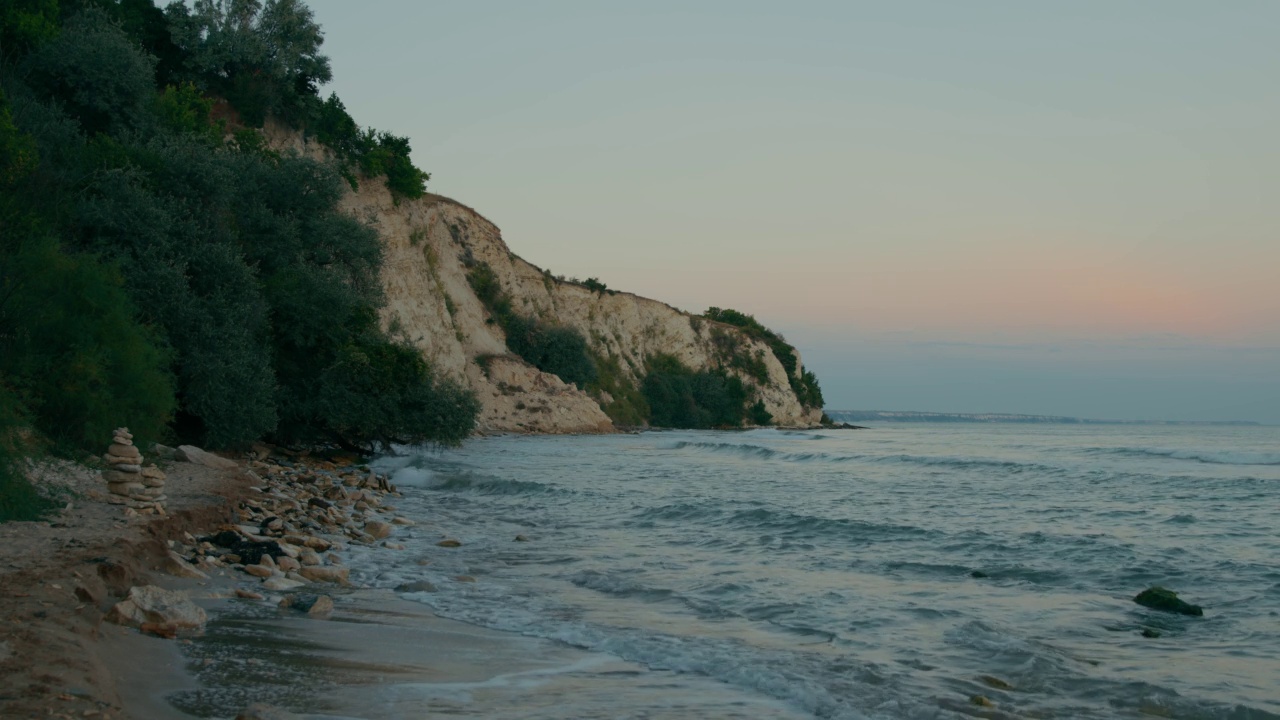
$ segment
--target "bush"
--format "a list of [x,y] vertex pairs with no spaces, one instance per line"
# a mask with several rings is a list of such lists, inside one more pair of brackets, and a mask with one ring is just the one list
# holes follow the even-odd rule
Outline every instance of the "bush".
[[[735,310],[711,307],[702,315],[708,319],[738,327],[750,337],[764,341],[785,370],[790,385],[798,400],[806,407],[822,407],[824,402],[816,377],[812,372],[804,371],[797,375],[799,361],[794,348],[779,334],[765,327],[752,316]],[[752,373],[744,368],[744,372]]]
[[0,373],[0,522],[20,520],[37,520],[51,508],[52,503],[35,490],[22,472],[28,450],[21,436],[28,426],[22,414],[22,409],[15,394],[9,389],[3,373]]
[[648,424],[650,416],[650,409],[644,395],[633,381],[624,375],[618,358],[611,356],[607,357],[592,353],[592,358],[597,369],[596,378],[587,384],[586,389],[597,398],[601,398],[605,392],[612,398],[611,402],[601,402],[601,407],[615,424],[621,426],[639,427]]
[[29,82],[62,104],[71,115],[77,119],[87,134],[137,128],[147,120],[154,90],[155,59],[141,50],[103,9],[90,7],[70,18],[55,39],[43,45],[24,62],[29,74]]
[[566,382],[585,388],[596,379],[598,372],[585,339],[576,329],[547,323],[539,319],[517,313],[514,309],[509,295],[504,291],[491,266],[479,261],[468,272],[467,279],[473,290],[489,312],[493,321],[503,329],[509,350],[540,370],[557,375]]
[[663,427],[694,428],[736,427],[741,425],[746,414],[747,390],[740,379],[729,375],[722,370],[706,371],[693,371],[668,354],[650,357],[648,371],[642,383],[642,392],[650,408],[650,420],[653,425]]
[[414,199],[425,195],[425,184],[431,176],[412,164],[409,139],[369,128],[362,130],[348,113],[336,94],[331,94],[329,98],[318,106],[313,118],[305,128],[321,142],[335,151],[342,163],[344,176],[353,188],[357,187],[353,166],[369,177],[386,176],[388,187],[394,197]]
[[[260,132],[240,127],[229,144],[210,117],[215,96],[225,97],[252,123],[272,113],[296,125],[323,111],[315,87],[329,77],[328,62],[318,51],[322,38],[309,10],[297,0],[200,0],[191,6],[175,1],[164,14],[149,0],[65,0],[17,0],[0,7],[0,255],[0,389],[22,426],[60,449],[99,450],[112,428],[126,423],[144,441],[170,432],[211,447],[241,446],[264,436],[370,447],[397,440],[457,442],[469,432],[479,407],[466,389],[435,377],[414,349],[394,343],[379,326],[381,247],[375,230],[341,211],[342,168],[271,151]],[[325,130],[355,139],[350,149],[369,170],[384,173],[397,197],[421,194],[426,175],[409,164],[409,141],[384,133],[360,133],[353,122]],[[351,120],[334,97],[330,115]],[[552,333],[546,355],[567,344]]]
[[173,383],[166,370],[169,356],[160,349],[153,333],[137,322],[133,306],[120,284],[120,277],[92,256],[67,254],[53,240],[45,238],[10,248],[0,275],[3,303],[0,307],[0,337],[4,337],[6,349],[0,357],[0,370],[35,428],[62,450],[97,451],[108,441],[114,428],[126,424],[142,439],[159,439],[174,409]]
[[391,443],[412,444],[431,442],[456,446],[473,431],[480,404],[472,392],[454,382],[433,378],[420,352],[411,346],[377,340],[365,344],[344,346],[330,365],[308,382],[314,384],[314,390],[302,394],[286,417],[305,421],[283,423],[281,434],[287,441],[302,442],[326,441],[366,451],[388,447]]
[[751,424],[759,426],[767,426],[773,423],[773,415],[767,411],[762,400],[758,400],[749,408],[748,415],[748,419]]

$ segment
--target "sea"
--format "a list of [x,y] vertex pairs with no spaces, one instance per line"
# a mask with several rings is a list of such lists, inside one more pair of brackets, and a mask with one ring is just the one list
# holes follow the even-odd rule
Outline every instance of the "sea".
[[[1079,718],[1278,719],[1280,709],[1280,427],[1257,426],[901,423],[856,430],[659,431],[606,436],[492,437],[469,440],[461,449],[400,448],[375,463],[404,492],[397,511],[420,523],[398,537],[413,553],[366,552],[351,563],[361,584],[392,589],[427,580],[436,590],[399,593],[446,618],[582,649],[664,673],[668,691],[609,698],[585,693],[552,713],[561,717],[648,717],[663,698],[708,687],[789,718]],[[1159,585],[1204,608],[1202,618],[1165,613],[1135,604],[1136,594]],[[436,547],[444,535],[462,542],[456,549]],[[430,556],[427,566],[407,559]]]

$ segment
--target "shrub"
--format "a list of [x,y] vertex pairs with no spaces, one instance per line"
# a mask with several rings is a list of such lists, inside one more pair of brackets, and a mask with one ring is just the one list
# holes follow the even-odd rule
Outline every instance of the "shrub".
[[0,335],[6,347],[0,358],[0,372],[8,381],[7,393],[13,393],[33,426],[60,450],[95,451],[107,440],[114,426],[127,425],[142,439],[156,439],[161,435],[174,407],[173,383],[166,370],[169,358],[159,347],[153,332],[138,323],[132,304],[121,287],[119,275],[90,255],[65,253],[52,239],[44,238],[6,249],[6,262],[0,270]]
[[655,426],[689,428],[735,427],[741,425],[746,413],[745,409],[748,393],[741,380],[720,370],[706,371],[694,371],[669,355],[657,355],[649,358],[648,371],[642,383],[642,392],[650,408],[650,421]]
[[363,130],[348,113],[336,94],[331,94],[327,100],[319,104],[313,118],[306,127],[318,140],[335,151],[342,164],[344,176],[354,189],[357,185],[353,168],[357,168],[368,177],[386,175],[388,188],[396,198],[415,199],[425,194],[425,184],[430,178],[430,174],[422,171],[412,164],[409,139],[369,128]]
[[483,262],[478,262],[468,271],[467,278],[473,290],[489,312],[493,321],[503,329],[509,349],[539,370],[557,375],[563,380],[583,388],[597,378],[597,369],[588,349],[586,339],[576,329],[547,323],[539,319],[515,312],[510,297],[503,289],[491,266]]
[[773,415],[767,411],[762,400],[758,400],[749,408],[748,415],[748,419],[751,424],[759,426],[767,426],[773,423]]
[[[381,247],[375,230],[340,211],[341,168],[271,151],[260,132],[242,127],[224,144],[221,126],[209,121],[214,97],[225,97],[252,125],[270,113],[296,125],[323,111],[315,87],[330,76],[318,26],[300,0],[204,0],[170,3],[167,16],[149,0],[65,0],[16,0],[0,9],[0,257],[0,389],[25,427],[61,449],[98,449],[111,428],[126,423],[144,440],[169,432],[214,447],[239,446],[274,432],[277,438],[371,446],[402,439],[457,442],[471,429],[478,406],[467,390],[435,376],[413,349],[396,343],[379,327]],[[359,132],[354,123],[325,130],[354,140],[349,150],[370,170],[385,174],[396,197],[420,194],[426,177],[409,163],[409,141],[385,133]],[[330,115],[341,121],[346,114],[334,97]]]
[[56,38],[43,45],[26,60],[30,82],[63,105],[89,135],[109,130],[117,131],[135,128],[145,121],[153,98],[155,59],[142,51],[104,10],[93,6],[69,18]]
[[639,427],[647,424],[650,416],[650,409],[643,393],[624,373],[617,357],[592,353],[592,358],[597,369],[596,378],[587,384],[586,389],[596,397],[601,399],[605,392],[612,398],[611,402],[601,402],[601,407],[615,424],[621,426]]
[[788,344],[781,335],[765,327],[752,316],[735,310],[711,307],[702,315],[708,319],[738,327],[749,336],[764,341],[785,370],[789,383],[798,400],[806,407],[821,407],[824,403],[816,376],[807,370],[797,374],[799,363],[794,347]]
[[0,522],[38,519],[51,508],[52,503],[34,489],[23,473],[25,458],[29,451],[21,436],[28,426],[21,407],[16,396],[7,385],[4,374],[0,372]]
[[304,393],[288,415],[305,421],[282,423],[281,435],[285,440],[306,442],[327,441],[366,451],[388,447],[391,443],[412,444],[431,442],[456,446],[472,432],[479,409],[479,402],[469,390],[451,381],[434,378],[418,350],[410,346],[386,341],[373,341],[343,347],[329,366],[308,382],[315,384],[313,391]]

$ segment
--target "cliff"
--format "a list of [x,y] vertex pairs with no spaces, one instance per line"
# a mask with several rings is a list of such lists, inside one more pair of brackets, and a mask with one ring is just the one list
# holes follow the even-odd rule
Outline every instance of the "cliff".
[[[626,292],[598,291],[553,277],[511,252],[496,226],[471,209],[441,196],[395,201],[382,179],[365,179],[343,201],[344,210],[377,226],[385,251],[382,279],[387,301],[381,320],[390,332],[415,344],[438,372],[465,380],[476,392],[483,406],[479,421],[480,432],[593,433],[614,431],[614,425],[602,407],[616,401],[605,391],[594,397],[550,373],[542,372],[510,351],[503,332],[468,282],[468,271],[480,263],[488,264],[518,313],[579,330],[597,358],[605,362],[621,386],[638,387],[649,359],[659,354],[671,355],[695,371],[723,366],[726,349],[762,361],[768,378],[761,382],[739,370],[734,370],[778,425],[816,425],[822,409],[802,407],[783,367],[766,344],[734,327],[691,315],[663,303]],[[269,125],[265,133],[273,146],[317,156],[327,151],[292,131]],[[804,367],[797,361],[797,378]]]

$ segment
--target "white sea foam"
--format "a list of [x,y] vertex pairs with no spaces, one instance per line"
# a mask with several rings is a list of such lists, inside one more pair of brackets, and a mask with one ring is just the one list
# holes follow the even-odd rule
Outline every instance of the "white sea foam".
[[432,485],[437,474],[430,470],[425,468],[406,466],[395,471],[392,476],[391,482],[398,486],[427,487]]

